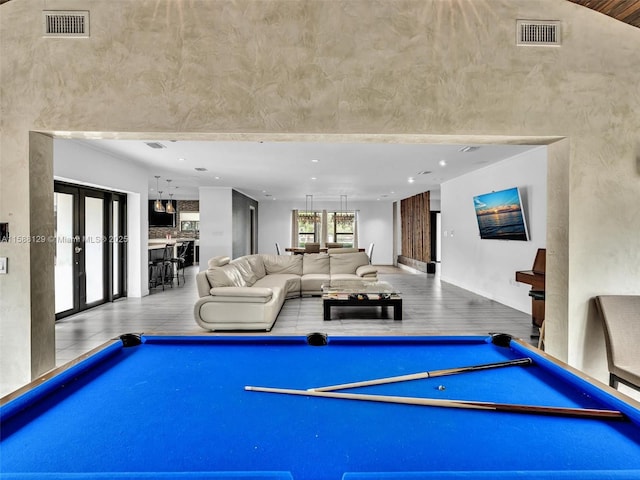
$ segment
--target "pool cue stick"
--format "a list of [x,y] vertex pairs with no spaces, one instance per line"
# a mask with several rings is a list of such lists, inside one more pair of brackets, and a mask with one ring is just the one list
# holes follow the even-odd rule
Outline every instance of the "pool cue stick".
[[362,381],[336,385],[312,388],[308,389],[310,391],[330,391],[391,383],[431,378],[481,370],[505,367],[519,365],[528,365],[534,363],[530,357],[529,357],[509,361],[454,368],[422,372],[411,374]]
[[373,395],[350,393],[327,392],[252,386],[246,386],[245,390],[250,391],[304,396],[389,403],[398,404],[452,408],[533,414],[591,418],[618,419],[626,418],[621,412],[613,410],[587,409],[564,407],[555,407],[475,401],[434,399],[426,398],[378,395]]

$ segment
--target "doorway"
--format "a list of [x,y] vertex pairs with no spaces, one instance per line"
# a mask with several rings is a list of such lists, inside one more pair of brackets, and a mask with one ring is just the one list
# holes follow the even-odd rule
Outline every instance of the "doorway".
[[431,250],[431,261],[433,262],[440,263],[441,259],[441,211],[430,211],[430,228]]
[[55,308],[56,320],[121,297],[126,296],[126,195],[92,188],[59,182],[54,182],[54,219],[56,242],[55,267]]

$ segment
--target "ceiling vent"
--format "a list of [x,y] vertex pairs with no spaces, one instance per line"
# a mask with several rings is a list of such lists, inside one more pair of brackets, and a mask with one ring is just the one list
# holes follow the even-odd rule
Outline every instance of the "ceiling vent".
[[559,21],[518,20],[516,23],[517,29],[517,35],[516,42],[518,46],[561,46],[561,30]]
[[166,148],[166,146],[158,142],[145,142],[146,145],[153,149],[162,149]]
[[462,146],[458,151],[460,152],[467,153],[476,151],[481,147],[475,146]]
[[89,11],[43,11],[43,18],[44,36],[51,37],[73,37],[78,38],[89,37]]
[[207,168],[203,167],[195,167],[195,170],[201,172],[207,171]]

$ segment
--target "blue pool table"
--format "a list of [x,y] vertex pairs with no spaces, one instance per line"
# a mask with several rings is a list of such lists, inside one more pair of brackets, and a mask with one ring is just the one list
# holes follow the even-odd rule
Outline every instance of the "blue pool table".
[[[335,480],[386,479],[640,479],[640,411],[638,403],[556,361],[533,347],[504,335],[481,337],[330,337],[318,334],[296,337],[260,336],[153,336],[129,334],[115,340],[5,398],[1,402],[0,478],[170,478]],[[444,406],[420,406],[311,396],[299,391],[325,386],[430,371],[431,378],[338,390],[344,393],[432,399],[451,403]],[[453,368],[499,363],[524,358],[532,359],[530,363],[437,376],[436,372]],[[460,407],[459,401],[525,406],[522,410],[508,411]],[[246,385],[293,389],[297,394],[279,394],[247,390]],[[563,415],[563,409],[615,413],[613,417]],[[550,408],[549,413],[527,410],[526,406]]]

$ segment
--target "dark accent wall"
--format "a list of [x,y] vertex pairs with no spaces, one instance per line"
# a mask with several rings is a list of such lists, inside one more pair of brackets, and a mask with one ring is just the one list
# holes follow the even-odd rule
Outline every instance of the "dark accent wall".
[[256,230],[253,235],[257,238],[258,210],[258,202],[255,200],[233,189],[232,194],[232,254],[233,258],[251,254],[251,239],[251,234],[252,230],[251,223],[251,206],[255,209],[254,227]]
[[402,256],[420,262],[426,263],[431,261],[430,205],[430,192],[427,191],[409,198],[401,200],[400,210],[402,230],[401,234],[402,242]]

